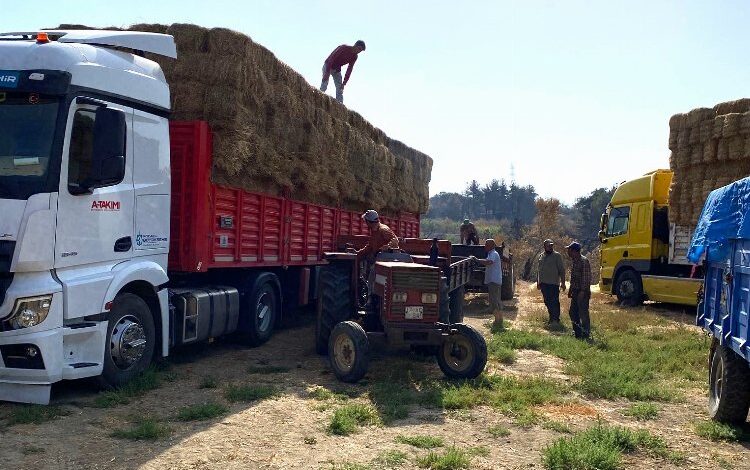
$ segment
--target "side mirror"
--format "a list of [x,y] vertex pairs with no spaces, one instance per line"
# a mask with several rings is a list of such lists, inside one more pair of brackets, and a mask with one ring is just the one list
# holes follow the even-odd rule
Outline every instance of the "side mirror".
[[598,235],[599,239],[602,244],[607,243],[608,240],[607,240],[605,231],[604,230],[600,230],[598,233]]
[[88,190],[95,188],[109,186],[119,183],[124,178],[125,170],[126,136],[127,128],[125,114],[121,111],[100,106],[96,111],[93,130],[91,171],[88,177],[81,185]]

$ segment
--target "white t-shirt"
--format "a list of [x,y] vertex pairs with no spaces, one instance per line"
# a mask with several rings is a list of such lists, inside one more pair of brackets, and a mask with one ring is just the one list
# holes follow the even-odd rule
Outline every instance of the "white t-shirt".
[[495,283],[498,284],[502,284],[502,272],[501,259],[499,253],[494,249],[488,252],[486,259],[492,261],[492,264],[485,267],[485,284]]

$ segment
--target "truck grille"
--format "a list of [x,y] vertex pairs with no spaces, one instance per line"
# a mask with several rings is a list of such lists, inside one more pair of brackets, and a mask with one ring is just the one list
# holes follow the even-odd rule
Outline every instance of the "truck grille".
[[0,305],[2,305],[5,299],[6,293],[13,279],[13,275],[10,270],[15,245],[15,241],[0,241]]

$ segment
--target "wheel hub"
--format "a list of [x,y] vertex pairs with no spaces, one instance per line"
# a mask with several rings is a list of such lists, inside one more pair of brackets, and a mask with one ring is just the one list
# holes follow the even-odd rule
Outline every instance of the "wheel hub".
[[143,327],[135,317],[131,316],[125,316],[113,327],[110,338],[111,356],[113,361],[117,367],[124,370],[129,368],[143,357],[146,348],[147,342],[145,331]]
[[447,364],[453,369],[457,371],[462,371],[467,369],[471,366],[472,360],[472,346],[469,340],[462,335],[454,335],[447,340],[443,345],[442,352]]
[[620,287],[620,294],[624,297],[628,297],[632,296],[635,292],[635,287],[632,281],[628,280],[626,280],[621,282]]
[[272,319],[270,302],[272,301],[269,293],[264,293],[259,299],[256,308],[256,316],[258,323],[258,331],[267,331],[270,325]]
[[353,366],[355,359],[354,345],[351,339],[346,336],[342,335],[336,338],[334,344],[334,359],[338,369],[345,371],[349,371]]

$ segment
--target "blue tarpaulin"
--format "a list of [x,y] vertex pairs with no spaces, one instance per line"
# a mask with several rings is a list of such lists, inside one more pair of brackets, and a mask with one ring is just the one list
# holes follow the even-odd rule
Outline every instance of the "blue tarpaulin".
[[750,176],[715,190],[710,193],[705,203],[692,238],[691,246],[688,253],[688,258],[691,262],[698,263],[704,254],[708,261],[722,261],[728,258],[731,248],[731,239],[750,239]]

